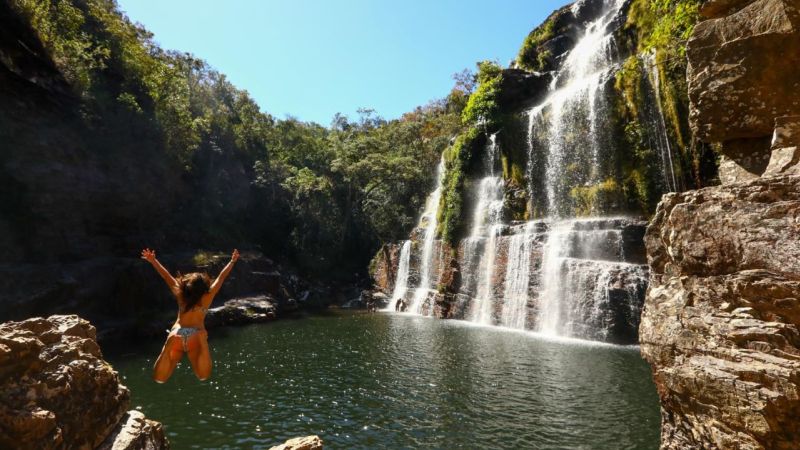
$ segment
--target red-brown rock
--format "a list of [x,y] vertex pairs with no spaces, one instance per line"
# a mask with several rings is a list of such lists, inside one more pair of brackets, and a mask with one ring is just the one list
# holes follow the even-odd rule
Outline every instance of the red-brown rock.
[[651,364],[662,407],[662,449],[712,448],[733,449],[796,449],[800,432],[800,177],[777,177],[665,196],[648,230],[646,240],[651,266],[651,283],[644,308],[639,334],[642,354]]
[[[48,318],[35,318],[20,322],[7,322],[0,325],[0,448],[31,449],[93,449],[106,442],[105,448],[123,449],[146,448],[158,449],[168,447],[159,423],[145,420],[136,412],[128,413],[130,391],[119,382],[118,374],[104,361],[96,339],[96,329],[88,322],[76,316],[52,316]],[[124,441],[108,440],[111,434],[126,438]],[[144,447],[136,443],[148,443]]]

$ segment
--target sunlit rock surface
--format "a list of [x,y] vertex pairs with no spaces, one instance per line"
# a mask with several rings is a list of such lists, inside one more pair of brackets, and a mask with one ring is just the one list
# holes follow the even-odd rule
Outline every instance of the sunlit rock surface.
[[[690,123],[696,136],[705,142],[722,142],[722,153],[737,164],[723,164],[720,171],[724,182],[746,181],[765,173],[770,157],[770,141],[778,118],[800,115],[800,78],[796,69],[800,66],[800,4],[795,0],[717,0],[706,2],[702,11],[705,16],[712,18],[697,25],[689,41],[687,51],[689,66],[687,75],[690,101]],[[741,169],[753,175],[748,178]],[[725,180],[725,173],[734,173]]]
[[103,358],[96,340],[96,330],[90,323],[76,316],[51,316],[47,318],[35,318],[19,322],[7,322],[0,325],[0,448],[27,449],[91,449],[98,448],[119,450],[132,449],[160,449],[169,447],[160,424],[147,419],[137,411],[129,411],[130,397],[128,389],[120,383],[117,373]]
[[291,439],[280,445],[271,447],[270,450],[323,450],[323,441],[317,436],[308,436],[304,437]]
[[646,236],[652,275],[640,329],[641,354],[651,363],[662,404],[662,449],[704,448],[761,448],[784,449],[796,448],[800,434],[800,247],[800,176],[768,179],[665,196]]

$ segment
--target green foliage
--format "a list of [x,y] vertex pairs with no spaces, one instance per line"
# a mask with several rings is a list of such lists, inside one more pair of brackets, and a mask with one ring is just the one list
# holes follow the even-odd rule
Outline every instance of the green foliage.
[[657,93],[674,162],[674,169],[679,186],[685,187],[702,187],[712,179],[716,170],[705,146],[692,144],[688,120],[688,88],[686,82],[686,43],[699,19],[698,10],[701,0],[634,0],[631,4],[625,28],[627,36],[632,36],[631,49],[635,54],[627,59],[616,76],[615,88],[618,94],[616,110],[625,146],[633,150],[633,157],[624,163],[623,189],[630,205],[639,207],[643,212],[652,212],[663,188],[657,182],[662,175],[657,163],[660,157],[645,134],[644,127],[651,126],[645,117],[644,105],[654,101],[652,94],[647,92],[654,83],[641,58],[637,56],[649,53],[654,56],[654,70],[659,81]]
[[223,258],[228,256],[227,253],[204,251],[206,250],[200,250],[195,253],[192,258],[192,265],[199,267],[204,267],[208,266],[213,263],[215,258]]
[[479,85],[477,89],[470,96],[465,108],[462,113],[462,122],[466,125],[473,125],[480,124],[486,127],[493,127],[498,124],[499,106],[497,100],[500,90],[500,86],[502,79],[502,69],[495,63],[487,61],[478,63],[479,70],[477,77]]
[[479,137],[486,137],[475,127],[469,129],[458,137],[455,142],[444,154],[446,171],[443,183],[443,190],[438,211],[438,233],[444,240],[452,245],[456,244],[464,228],[464,203],[466,190],[465,185],[467,181],[467,171],[472,161],[478,142]]
[[558,12],[552,15],[541,25],[529,33],[524,40],[516,58],[516,62],[519,67],[529,70],[535,71],[539,71],[545,68],[547,61],[550,57],[549,52],[541,51],[539,46],[555,36],[555,25]]
[[668,53],[673,57],[685,57],[686,43],[699,19],[699,7],[702,0],[635,0],[631,5],[627,23],[628,27],[635,27],[638,34],[638,51],[657,50]]
[[[461,114],[474,87],[475,78],[468,70],[456,76],[456,86],[449,97],[418,108],[397,120],[386,121],[365,109],[355,122],[337,114],[330,128],[293,119],[277,120],[261,110],[248,93],[233,86],[227,78],[190,54],[163,51],[152,40],[151,34],[122,15],[114,0],[11,0],[12,7],[30,26],[78,98],[92,148],[107,155],[129,157],[132,151],[146,163],[186,183],[176,227],[186,227],[186,218],[191,216],[194,238],[183,245],[201,241],[208,245],[242,239],[269,252],[286,255],[309,272],[351,275],[364,267],[381,243],[406,236],[415,223],[433,177],[430,170],[453,137],[462,129]],[[478,78],[484,85],[499,74],[499,67],[483,64]],[[242,203],[233,215],[231,203]]]

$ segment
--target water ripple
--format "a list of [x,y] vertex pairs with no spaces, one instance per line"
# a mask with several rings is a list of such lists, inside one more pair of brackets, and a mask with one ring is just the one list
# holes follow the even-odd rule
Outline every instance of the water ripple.
[[331,448],[538,448],[645,449],[658,447],[659,419],[658,402],[648,368],[634,349],[549,339],[529,333],[512,332],[399,314],[355,314],[340,314],[211,332],[210,341],[215,364],[212,382],[198,383],[185,363],[165,386],[149,381],[151,364],[162,343],[154,341],[133,355],[110,359],[133,392],[133,406],[140,406],[149,417],[162,421],[175,448],[266,448],[287,438],[318,433]]

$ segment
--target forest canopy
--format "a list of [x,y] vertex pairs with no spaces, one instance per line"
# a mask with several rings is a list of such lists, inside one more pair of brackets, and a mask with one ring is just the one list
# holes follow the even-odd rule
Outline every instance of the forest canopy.
[[[12,7],[27,21],[81,105],[79,115],[86,124],[109,135],[136,136],[140,147],[144,145],[196,189],[196,198],[183,213],[199,216],[209,232],[244,240],[269,254],[283,254],[303,269],[351,272],[362,269],[381,243],[407,236],[432,184],[436,162],[450,140],[462,130],[461,115],[475,82],[471,72],[457,74],[454,90],[447,97],[417,108],[396,120],[385,120],[369,109],[361,109],[356,119],[337,114],[328,127],[291,118],[278,119],[263,111],[247,92],[232,85],[225,76],[191,54],[161,49],[149,31],[125,17],[114,0],[11,0]],[[247,180],[257,197],[248,214],[240,218],[226,217],[226,207],[208,182],[220,160],[241,160]],[[130,151],[128,147],[100,143],[91,147],[98,152]]]

